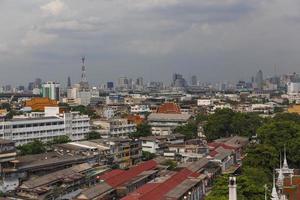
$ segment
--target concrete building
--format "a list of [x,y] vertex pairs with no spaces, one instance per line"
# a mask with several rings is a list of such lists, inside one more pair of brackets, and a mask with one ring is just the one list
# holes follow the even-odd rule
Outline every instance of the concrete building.
[[28,116],[20,116],[17,118],[13,118],[12,120],[0,122],[0,137],[6,139],[14,141],[18,145],[22,145],[31,142],[35,140],[39,140],[45,142],[50,141],[59,136],[66,135],[70,137],[70,139],[75,141],[79,140],[83,140],[87,134],[90,130],[90,118],[86,115],[81,115],[77,112],[74,112],[59,114],[59,107],[46,108],[46,109],[44,113],[33,113]]
[[132,105],[134,106],[130,106],[130,112],[134,114],[143,114],[151,112],[151,111],[148,105]]
[[128,119],[122,118],[118,119],[99,120],[93,121],[92,123],[95,128],[95,131],[99,132],[101,136],[101,137],[105,138],[114,137],[128,136],[131,132],[132,133],[136,131],[136,124],[132,123],[129,122]]
[[99,146],[108,147],[110,151],[110,155],[112,156],[113,162],[113,163],[117,164],[120,168],[124,169],[136,164],[140,162],[141,160],[142,155],[142,151],[141,142],[138,140],[134,140],[127,138],[119,137],[121,138],[112,138],[93,140],[92,142],[97,144],[98,148]]
[[59,101],[60,97],[60,84],[52,81],[48,81],[50,82],[47,82],[43,84],[42,85],[42,97],[46,97],[52,99],[50,100],[55,100]]
[[171,134],[173,135],[159,136],[155,136],[141,137],[140,139],[142,142],[142,150],[151,153],[156,154],[163,155],[164,150],[167,150],[168,146],[166,145],[171,144],[183,144],[184,142],[184,136],[180,134]]
[[288,95],[297,94],[300,92],[300,82],[288,82],[287,85],[287,93]]
[[186,124],[191,117],[191,115],[187,114],[175,114],[155,113],[151,113],[148,117],[149,125],[151,126],[151,130],[153,135],[170,135],[176,127]]

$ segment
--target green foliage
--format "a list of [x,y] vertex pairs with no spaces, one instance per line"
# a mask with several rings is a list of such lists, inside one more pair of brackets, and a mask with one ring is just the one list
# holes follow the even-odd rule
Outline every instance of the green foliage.
[[143,161],[147,161],[155,158],[157,156],[154,154],[146,151],[142,151],[142,159]]
[[88,133],[86,137],[87,140],[90,140],[101,139],[100,133],[99,133],[95,131],[92,131]]
[[[242,176],[237,177],[237,183],[238,199],[241,200],[260,200],[264,198],[264,182],[258,182],[256,174],[255,175],[255,176],[242,175]],[[204,199],[209,200],[223,200],[228,199],[228,184],[229,176],[225,175],[218,178],[215,183],[211,193]],[[256,171],[253,172],[256,173]]]
[[[242,171],[242,175],[238,177],[238,199],[244,200],[256,200],[263,199],[264,187],[265,184],[271,185],[272,175],[274,170],[279,164],[279,155],[285,145],[288,154],[287,158],[290,166],[297,169],[300,164],[300,117],[298,114],[278,113],[274,118],[265,120],[256,121],[256,117],[249,122],[256,126],[255,128],[258,136],[259,144],[253,144],[248,147],[246,152],[247,156],[243,161]],[[228,190],[227,185],[228,177],[224,176],[217,180],[212,191],[206,200],[223,199],[228,198]],[[250,126],[243,122],[250,120],[248,115],[245,121],[245,116],[241,117],[239,113],[232,117],[232,121],[237,117],[243,126],[243,132],[249,131]],[[233,125],[231,127],[237,127],[239,126]],[[236,129],[234,132],[238,132]]]
[[151,130],[151,126],[146,123],[142,123],[137,126],[137,131],[131,134],[130,133],[130,137],[134,138],[145,137],[152,135]]
[[113,169],[120,169],[120,166],[118,164],[114,164],[110,167]]
[[256,114],[250,113],[243,113],[235,112],[230,109],[218,109],[215,113],[209,116],[207,122],[204,127],[204,129],[206,136],[208,140],[212,140],[224,137],[228,137],[233,134],[233,135],[237,135],[249,137],[255,134],[257,129],[257,128],[261,126],[263,122],[263,119]]
[[272,146],[271,145],[259,144],[259,145],[247,148],[247,156],[243,162],[244,167],[248,167],[246,166],[252,167],[257,169],[261,169],[264,173],[271,177],[274,167],[278,165],[279,162],[278,157],[278,151]]
[[17,148],[20,152],[21,155],[27,155],[36,154],[45,153],[46,149],[46,145],[40,141],[36,140],[30,143],[19,146]]
[[167,160],[163,162],[162,165],[168,166],[169,171],[170,170],[174,170],[177,166],[177,162],[172,160]]
[[196,123],[198,123],[203,122],[208,120],[208,116],[204,114],[198,114],[195,118]]
[[188,124],[177,127],[174,131],[175,133],[179,133],[185,136],[185,139],[192,139],[197,137],[197,124],[194,122],[189,122]]
[[279,113],[275,115],[274,120],[275,121],[292,121],[298,123],[300,123],[300,115],[296,113]]
[[74,111],[80,112],[80,114],[87,115],[92,118],[94,119],[98,117],[98,116],[95,111],[95,109],[94,111],[91,107],[87,106],[79,105],[80,106],[72,107],[71,110]]
[[71,142],[71,139],[66,135],[62,135],[64,136],[59,136],[53,139],[52,144],[61,144]]

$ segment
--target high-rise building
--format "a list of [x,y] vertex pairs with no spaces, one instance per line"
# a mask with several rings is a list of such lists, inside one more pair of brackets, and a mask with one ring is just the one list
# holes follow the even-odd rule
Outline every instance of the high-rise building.
[[80,85],[80,89],[83,90],[89,90],[89,85],[86,75],[85,59],[85,57],[82,57],[82,71]]
[[190,81],[191,86],[197,86],[198,83],[197,76],[193,75],[191,78],[191,83]]
[[255,80],[255,88],[261,90],[263,89],[263,74],[262,70],[259,70],[256,75]]
[[143,77],[138,77],[136,80],[136,85],[139,86],[143,86],[144,85],[143,81]]
[[52,81],[48,81],[50,82],[47,82],[43,84],[42,85],[42,95],[43,97],[47,97],[53,100],[57,100],[57,102],[60,98],[60,84]]
[[106,85],[108,90],[113,90],[114,88],[114,82],[111,81],[106,83],[108,84]]
[[34,88],[41,88],[42,83],[42,79],[40,78],[36,78],[34,82]]
[[119,77],[118,82],[118,87],[121,89],[128,89],[129,87],[129,79],[126,77]]
[[182,88],[186,86],[186,84],[187,86],[186,81],[181,74],[179,74],[175,73],[174,75],[173,73],[172,85],[171,83],[172,87]]
[[71,88],[72,84],[71,85],[71,80],[70,75],[67,80],[67,88]]

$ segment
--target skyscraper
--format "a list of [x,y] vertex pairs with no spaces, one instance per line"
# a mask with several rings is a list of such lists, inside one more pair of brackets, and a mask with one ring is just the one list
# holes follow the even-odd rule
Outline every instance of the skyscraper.
[[193,75],[191,78],[191,83],[190,81],[191,86],[197,86],[198,83],[197,76]]
[[71,88],[72,84],[71,83],[71,79],[69,75],[67,82],[67,88]]
[[255,88],[259,90],[262,90],[263,88],[263,72],[260,70],[259,70],[256,75],[255,80]]

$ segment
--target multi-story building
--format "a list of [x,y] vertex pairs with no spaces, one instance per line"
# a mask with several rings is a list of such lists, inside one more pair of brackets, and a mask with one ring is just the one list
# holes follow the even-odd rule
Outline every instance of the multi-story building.
[[93,126],[96,127],[96,131],[100,133],[102,137],[106,138],[111,137],[116,137],[127,136],[131,133],[136,132],[136,124],[134,123],[129,122],[128,119],[124,119],[122,118],[120,119],[112,119],[99,121],[95,121],[93,122]]
[[15,166],[16,162],[16,150],[15,145],[13,141],[0,139],[0,174],[1,178],[0,187],[0,191],[5,192],[15,189],[18,186],[19,182],[18,178],[15,174],[16,170]]
[[33,113],[29,116],[23,116],[6,121],[0,122],[0,137],[4,139],[8,139],[14,141],[18,145],[22,145],[31,142],[35,140],[39,140],[45,142],[50,141],[59,136],[66,135],[70,137],[70,139],[75,141],[79,140],[83,140],[87,134],[90,130],[90,118],[86,115],[81,115],[77,112],[59,114],[59,110],[58,107],[49,109],[46,107],[45,113]]
[[130,107],[130,112],[136,114],[148,113],[151,112],[151,111],[148,105],[134,105]]
[[191,115],[187,114],[174,114],[156,113],[151,113],[148,118],[149,124],[151,126],[151,130],[153,135],[167,135],[171,134],[173,130],[177,127],[181,125],[185,125],[191,117]]
[[47,82],[43,84],[42,85],[42,95],[43,97],[47,97],[53,100],[57,100],[57,102],[60,98],[60,84],[52,81],[48,81],[50,82]]
[[110,149],[110,154],[113,158],[113,163],[118,164],[120,168],[126,168],[136,164],[140,162],[141,161],[142,153],[142,149],[141,142],[138,140],[128,139],[130,138],[119,137],[121,138],[110,138],[104,139],[94,140],[91,142],[97,143],[98,149],[100,146],[107,147]]

